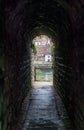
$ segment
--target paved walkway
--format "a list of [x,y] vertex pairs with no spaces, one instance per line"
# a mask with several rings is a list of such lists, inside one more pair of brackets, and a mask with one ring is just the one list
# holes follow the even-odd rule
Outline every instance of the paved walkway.
[[[63,121],[64,118],[63,117],[64,115],[63,112],[61,116],[59,116],[60,114],[58,112],[58,108],[56,102],[56,96],[54,92],[54,91],[51,86],[52,84],[53,83],[45,82],[35,82],[34,87],[32,90],[30,97],[30,104],[26,113],[25,120],[23,124],[23,126],[22,130],[65,130],[65,125]],[[68,128],[67,130],[69,130]]]

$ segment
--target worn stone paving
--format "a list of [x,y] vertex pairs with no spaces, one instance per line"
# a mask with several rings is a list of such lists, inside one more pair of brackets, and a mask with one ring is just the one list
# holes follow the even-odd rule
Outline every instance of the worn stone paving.
[[55,93],[52,87],[51,88],[52,84],[53,83],[45,82],[36,82],[34,85],[34,87],[31,92],[30,99],[29,97],[30,103],[30,104],[26,113],[25,119],[23,123],[23,127],[22,130],[65,130],[65,125],[63,121],[64,117],[63,119],[63,114],[60,116],[59,117],[58,108],[56,102],[56,101],[55,97],[56,99]]

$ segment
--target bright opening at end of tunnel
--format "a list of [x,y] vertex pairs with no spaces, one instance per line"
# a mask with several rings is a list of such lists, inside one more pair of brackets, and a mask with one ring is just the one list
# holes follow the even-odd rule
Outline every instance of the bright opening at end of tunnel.
[[32,77],[33,81],[40,81],[53,82],[53,54],[54,46],[51,38],[50,38],[46,35],[38,35],[40,36],[36,36],[32,41],[31,47],[32,49],[31,53],[32,59],[31,67],[32,69]]

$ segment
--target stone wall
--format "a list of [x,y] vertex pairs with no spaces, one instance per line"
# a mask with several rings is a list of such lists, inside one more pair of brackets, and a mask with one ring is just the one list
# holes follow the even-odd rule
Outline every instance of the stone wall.
[[[31,85],[31,65],[30,46],[27,36],[25,39],[25,31],[24,29],[25,23],[23,23],[23,18],[21,18],[25,16],[21,16],[21,12],[18,12],[17,8],[14,13],[12,9],[14,8],[10,8],[15,6],[10,3],[7,4],[11,4],[10,6],[6,5],[6,14],[7,18],[6,25],[6,41],[7,39],[6,45],[6,49],[7,67],[7,83],[8,97],[7,95],[8,101],[7,105],[8,115],[8,130],[15,130],[18,122],[18,119],[21,113],[21,109],[23,101],[25,98],[30,89]],[[17,16],[20,15],[19,17]]]
[[18,119],[18,115],[19,115],[21,110],[21,106],[23,101],[26,96],[26,95],[30,89],[31,83],[31,79],[30,75],[31,71],[29,70],[31,70],[30,65],[30,56],[29,51],[26,45],[20,50],[20,48],[16,50],[14,50],[15,46],[15,44],[12,49],[12,46],[10,50],[8,50],[8,55],[10,55],[8,59],[8,64],[7,62],[8,66],[7,68],[8,76],[8,91],[9,95],[8,96],[9,100],[8,107],[9,108],[8,111],[8,119],[10,126],[9,130],[14,128],[15,123],[17,123]]
[[5,25],[4,27],[5,24],[4,17],[5,19],[4,14],[4,0],[2,1],[0,1],[0,130],[6,130],[7,126],[7,122],[6,115],[7,117],[7,113],[6,109],[7,111],[6,106],[6,97],[7,99],[6,94],[6,84],[5,83],[6,79],[5,64],[4,65],[5,61],[5,52],[4,54],[5,50],[5,45],[4,47],[5,41],[4,37],[5,31],[5,27],[4,29]]
[[[65,37],[67,37],[66,34],[62,34],[64,33],[60,34],[61,38],[61,42],[60,40],[58,41],[56,41],[55,49],[54,54],[54,66],[53,64],[54,68],[54,86],[58,92],[62,99],[66,107],[67,111],[69,111],[69,115],[72,119],[72,99],[73,101],[72,97],[73,93],[72,82],[72,76],[73,78],[72,71],[72,53],[73,49],[72,47],[71,40],[69,39],[65,40]],[[62,35],[64,36],[61,36]]]
[[75,0],[72,2],[70,2],[71,6],[70,14],[71,28],[70,27],[71,32],[71,36],[67,37],[71,39],[67,40],[67,41],[67,45],[65,40],[63,40],[62,39],[65,39],[66,39],[67,35],[65,34],[66,35],[62,38],[61,36],[61,39],[62,41],[63,42],[58,41],[58,42],[55,49],[55,57],[54,70],[55,68],[54,75],[54,81],[55,87],[58,91],[63,100],[69,115],[72,122],[73,130],[83,130],[84,128],[84,43],[84,29],[83,31],[84,26],[83,21],[84,23],[83,16],[84,11],[83,9],[84,5],[83,1],[75,1]]
[[84,128],[84,73],[84,35],[84,28],[84,4],[83,0],[70,0],[67,2],[66,0],[60,1],[41,0],[38,2],[33,1],[35,0],[26,1],[28,0],[18,0],[20,1],[14,0],[7,0],[4,6],[6,6],[5,9],[6,20],[3,21],[5,21],[6,37],[6,44],[7,74],[7,91],[8,97],[7,95],[8,125],[8,130],[16,129],[14,127],[18,119],[19,113],[21,109],[21,105],[26,95],[30,88],[31,80],[31,70],[30,57],[31,40],[39,34],[39,36],[41,32],[51,37],[55,42],[55,46],[54,69],[54,85],[58,92],[62,98],[72,122],[73,130],[83,130]]
[[30,53],[29,46],[25,44],[24,48],[23,46],[22,48],[22,45],[21,45],[17,47],[17,43],[15,46],[15,43],[13,47],[13,44],[9,50],[8,48],[8,58],[7,56],[8,61],[7,65],[8,85],[8,96],[9,100],[8,107],[9,108],[8,111],[8,119],[10,126],[9,130],[14,128],[14,124],[17,123],[18,119],[18,115],[19,115],[21,110],[21,106],[23,101],[26,96],[26,95],[30,89],[31,83],[31,79],[30,75],[31,71],[30,62]]
[[[74,8],[72,8],[72,14],[73,18],[72,22],[74,30],[73,28],[73,42],[74,46],[73,55],[73,61],[72,65],[73,71],[73,82],[72,80],[73,85],[71,86],[73,86],[74,96],[73,94],[74,100],[74,116],[73,121],[74,119],[74,125],[75,129],[79,130],[83,130],[84,128],[84,28],[83,30],[84,26],[84,18],[83,20],[84,14],[84,5],[83,1],[79,0],[81,1],[75,1],[73,2]],[[74,10],[74,14],[73,12]]]

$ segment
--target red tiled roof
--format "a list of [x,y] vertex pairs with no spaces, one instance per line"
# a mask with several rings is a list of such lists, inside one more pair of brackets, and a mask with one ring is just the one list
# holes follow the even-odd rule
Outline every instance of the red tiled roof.
[[[39,57],[43,56],[42,57],[51,53],[50,46],[50,44],[47,44],[43,45],[41,44],[36,46],[37,50],[37,56]],[[51,39],[47,38],[42,38],[36,37],[35,40],[35,42],[42,42],[40,43],[45,42],[49,42],[47,41]]]

